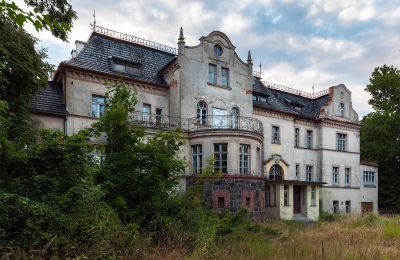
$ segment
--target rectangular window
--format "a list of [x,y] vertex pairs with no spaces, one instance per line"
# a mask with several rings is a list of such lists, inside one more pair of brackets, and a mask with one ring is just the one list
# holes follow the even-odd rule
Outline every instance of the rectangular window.
[[161,124],[162,116],[162,109],[158,108],[156,108],[156,124],[159,125]]
[[351,186],[351,168],[345,168],[345,186]]
[[311,130],[307,130],[306,135],[306,148],[307,148],[311,149],[313,145],[312,143],[313,139],[313,131]]
[[267,97],[265,96],[259,96],[259,101],[265,103],[267,103]]
[[346,211],[346,213],[350,213],[351,211],[351,201],[345,201]]
[[278,126],[272,126],[272,138],[271,143],[278,144],[280,143],[279,128]]
[[256,150],[256,154],[257,152],[256,157],[257,155],[256,162],[256,170],[261,176],[261,151],[260,147],[257,147]]
[[313,166],[311,165],[307,165],[306,168],[306,181],[310,182],[313,181]]
[[339,167],[333,167],[332,176],[332,185],[335,186],[339,186]]
[[269,185],[267,186],[266,187],[266,206],[268,207],[272,205],[271,200],[271,190]]
[[295,128],[295,141],[294,145],[295,147],[299,147],[299,135],[300,131],[299,128]]
[[221,85],[224,86],[228,87],[229,85],[229,69],[227,68],[222,67],[221,70]]
[[272,187],[273,187],[273,204],[271,205],[276,206],[276,195],[277,197],[276,190],[276,186],[274,183]]
[[240,155],[239,166],[239,170],[241,174],[248,174],[250,171],[249,167],[250,159],[250,145],[244,144],[240,144],[240,152],[239,150]]
[[338,213],[339,211],[339,201],[335,200],[333,202],[333,213]]
[[260,96],[254,95],[252,97],[253,102],[254,101],[258,101],[259,97]]
[[224,143],[220,143],[218,144],[214,144],[214,148],[215,164],[215,171],[222,173],[227,173],[227,166],[228,148],[228,144]]
[[245,200],[246,207],[250,208],[251,198],[250,197],[246,197],[246,202]]
[[289,187],[288,185],[284,185],[284,206],[289,206]]
[[212,84],[217,84],[217,66],[213,64],[209,64],[209,73],[208,82]]
[[143,121],[150,121],[151,115],[151,105],[149,104],[143,103],[142,113],[143,119]]
[[337,150],[341,151],[345,151],[346,149],[346,142],[347,136],[346,134],[338,133],[337,134]]
[[218,208],[221,209],[225,208],[225,198],[223,197],[218,197]]
[[113,64],[113,70],[117,72],[120,72],[134,75],[138,75],[140,72],[140,68],[137,66],[131,64],[127,64],[119,61],[114,61]]
[[363,182],[364,186],[375,186],[375,172],[371,171],[364,171],[363,174]]
[[316,189],[313,185],[313,187],[311,187],[311,204],[312,206],[316,206]]
[[98,118],[104,114],[105,108],[105,97],[103,96],[96,95],[92,95],[92,111],[91,111],[92,116]]
[[295,172],[296,180],[299,180],[300,170],[300,165],[298,164],[296,164],[295,168]]
[[193,174],[200,174],[202,170],[202,145],[192,145],[192,166]]

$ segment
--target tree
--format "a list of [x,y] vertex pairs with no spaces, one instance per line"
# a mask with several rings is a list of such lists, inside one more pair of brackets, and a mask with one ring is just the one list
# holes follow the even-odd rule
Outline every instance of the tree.
[[396,195],[400,193],[400,96],[400,71],[392,66],[384,66],[375,68],[370,79],[370,84],[367,85],[366,89],[372,96],[368,103],[374,107],[375,111],[364,117],[362,121],[361,140],[361,157],[364,159],[374,160],[378,162],[379,166],[379,199],[380,207],[389,210],[400,211],[400,197]]
[[0,61],[3,65],[0,81],[0,100],[4,100],[8,102],[9,109],[12,114],[11,127],[9,128],[10,137],[15,138],[20,137],[28,126],[30,108],[33,96],[38,90],[47,86],[48,74],[51,68],[49,64],[42,60],[46,57],[46,53],[42,50],[38,51],[34,48],[37,40],[27,33],[22,29],[20,29],[11,22],[6,19],[0,19]]
[[33,11],[28,11],[24,10],[18,6],[12,1],[0,0],[0,15],[8,17],[16,25],[22,28],[25,23],[30,22],[38,32],[44,29],[51,31],[53,35],[62,40],[66,41],[68,37],[68,34],[71,30],[73,21],[77,18],[76,14],[68,0],[24,0],[28,7],[34,7]]
[[166,201],[178,181],[178,175],[184,170],[184,162],[179,156],[179,150],[183,142],[178,132],[157,133],[152,137],[145,136],[144,129],[132,122],[130,114],[134,111],[135,104],[137,103],[136,94],[123,85],[118,85],[111,88],[106,97],[106,112],[94,126],[94,130],[98,133],[102,132],[106,134],[107,140],[105,147],[105,157],[99,177],[99,181],[106,190],[106,199],[118,212],[122,221],[126,223],[134,221],[140,224],[151,221],[158,213],[161,204]]

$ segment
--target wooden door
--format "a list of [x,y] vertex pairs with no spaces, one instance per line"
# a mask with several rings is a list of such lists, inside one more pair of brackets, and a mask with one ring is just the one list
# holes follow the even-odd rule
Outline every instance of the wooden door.
[[301,188],[298,186],[294,186],[293,190],[293,213],[301,213]]
[[373,212],[373,202],[361,202],[361,206],[362,214],[366,214],[367,213]]

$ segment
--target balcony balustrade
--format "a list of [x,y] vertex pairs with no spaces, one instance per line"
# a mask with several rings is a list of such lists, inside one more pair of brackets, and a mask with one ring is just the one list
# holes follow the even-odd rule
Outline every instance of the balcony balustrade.
[[190,132],[204,130],[231,130],[246,131],[262,135],[263,133],[263,127],[261,121],[253,118],[240,116],[228,115],[204,116],[201,118],[181,118],[163,115],[152,114],[139,111],[133,112],[131,117],[132,123],[146,127],[167,130],[180,129],[185,132]]

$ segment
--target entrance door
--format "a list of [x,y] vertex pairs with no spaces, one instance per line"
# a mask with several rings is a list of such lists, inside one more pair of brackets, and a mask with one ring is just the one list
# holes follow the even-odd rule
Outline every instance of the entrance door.
[[227,126],[227,110],[223,109],[215,108],[213,108],[213,120],[212,124],[213,128],[226,128]]
[[301,187],[299,186],[294,186],[293,190],[293,213],[301,213]]
[[369,213],[373,211],[373,202],[361,202],[361,206],[362,214]]

